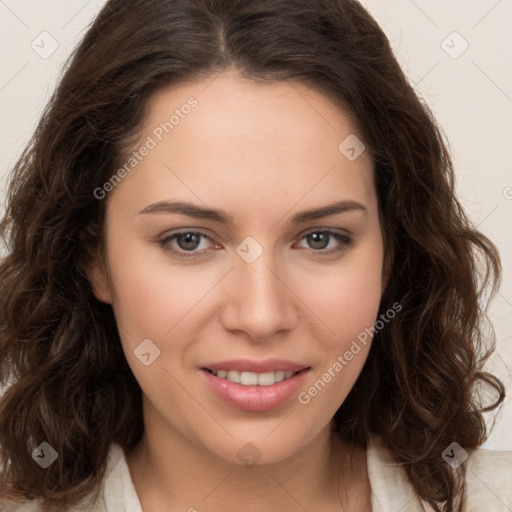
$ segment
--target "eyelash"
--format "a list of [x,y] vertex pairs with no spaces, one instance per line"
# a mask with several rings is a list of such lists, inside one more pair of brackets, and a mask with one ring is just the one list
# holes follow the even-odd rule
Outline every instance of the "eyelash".
[[[316,228],[305,233],[300,239],[301,240],[311,234],[329,234],[341,243],[339,246],[333,249],[327,250],[311,249],[312,253],[317,253],[323,256],[328,256],[341,253],[353,244],[353,239],[349,235],[326,229],[320,229]],[[197,251],[177,251],[168,247],[169,242],[180,236],[188,234],[198,235],[211,240],[209,236],[199,231],[180,231],[182,232],[175,233],[158,242],[158,245],[164,250],[179,258],[185,259],[194,258]]]

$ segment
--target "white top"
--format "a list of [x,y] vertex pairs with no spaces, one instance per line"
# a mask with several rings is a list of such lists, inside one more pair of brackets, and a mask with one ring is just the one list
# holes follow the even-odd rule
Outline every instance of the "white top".
[[[512,451],[495,451],[479,449],[474,451],[464,463],[468,464],[467,473],[467,504],[464,512],[512,512]],[[382,446],[380,437],[374,435],[369,442],[367,452],[367,462],[368,474],[372,491],[372,512],[423,512],[433,510],[426,504],[419,500],[407,478],[405,471],[401,466],[393,463],[390,452]],[[73,509],[73,512],[143,512],[132,480],[123,450],[118,444],[113,443],[110,449],[105,477],[103,481],[99,500],[96,504]],[[14,505],[0,497],[0,512],[38,512],[37,501]]]

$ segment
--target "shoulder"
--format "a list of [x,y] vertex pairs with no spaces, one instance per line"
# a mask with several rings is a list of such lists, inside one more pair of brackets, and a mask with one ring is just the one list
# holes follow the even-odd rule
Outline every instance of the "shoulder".
[[501,469],[507,472],[506,474],[510,475],[512,470],[512,451],[508,450],[504,451],[498,451],[480,448],[472,451],[468,459],[468,468],[471,468],[476,471],[486,471],[490,468]]
[[[42,509],[42,505],[40,499],[28,500],[15,500],[9,499],[0,495],[0,512],[40,512]],[[100,510],[104,510],[104,508],[98,508],[98,504],[93,504],[87,499],[85,499],[74,508],[73,507],[73,512],[97,512]]]
[[38,500],[28,501],[20,501],[9,499],[4,496],[0,495],[0,512],[35,512],[40,510],[40,505]]
[[4,491],[0,491],[0,512],[29,512],[36,511],[40,510],[40,501],[35,499],[31,500],[19,498],[15,498]]
[[468,510],[491,510],[495,512],[510,512],[512,508],[512,451],[498,451],[483,449],[472,450],[467,460],[466,477],[466,493]]
[[[479,448],[475,450],[458,452],[459,462],[466,466],[466,506],[463,512],[512,512],[512,451],[496,451]],[[384,446],[381,436],[371,436],[367,449],[368,472],[372,490],[372,500],[373,510],[380,512],[385,510],[432,511],[430,507],[418,497],[407,476],[403,465],[395,461],[390,450]]]
[[[100,487],[100,491],[98,495],[89,495],[73,507],[72,512],[90,512],[122,510],[123,503],[117,501],[123,496],[122,489],[119,491],[119,481],[123,481],[124,457],[124,453],[122,448],[116,443],[112,443],[108,456],[106,472]],[[41,499],[30,500],[26,499],[14,499],[7,497],[4,493],[0,493],[0,512],[40,512],[42,509]],[[117,496],[109,496],[110,499],[108,504],[105,503],[105,491],[111,494],[113,490],[117,491]]]

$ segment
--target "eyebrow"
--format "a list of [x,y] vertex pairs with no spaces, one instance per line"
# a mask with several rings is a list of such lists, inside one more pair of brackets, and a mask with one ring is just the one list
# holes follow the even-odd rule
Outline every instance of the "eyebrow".
[[[232,225],[234,221],[233,217],[226,212],[222,210],[206,208],[187,202],[180,202],[161,201],[148,205],[138,214],[175,213],[191,217],[209,220],[229,225]],[[293,216],[290,220],[291,224],[296,225],[311,220],[319,219],[324,217],[356,210],[362,211],[367,214],[367,208],[361,203],[351,200],[345,200],[336,203],[324,206],[320,208],[307,210]]]

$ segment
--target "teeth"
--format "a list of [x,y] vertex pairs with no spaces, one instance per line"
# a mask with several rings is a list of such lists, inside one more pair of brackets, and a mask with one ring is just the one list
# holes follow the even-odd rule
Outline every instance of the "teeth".
[[227,380],[231,382],[237,383],[248,386],[250,385],[269,386],[289,378],[297,372],[289,371],[281,371],[262,373],[246,372],[230,371],[220,370],[216,371],[212,370],[211,372],[216,376]]
[[228,371],[226,379],[232,382],[236,383],[240,383],[240,373],[237,371]]
[[275,381],[278,382],[279,382],[285,379],[285,372],[283,371],[276,371],[275,374]]
[[244,385],[258,385],[258,383],[259,375],[255,373],[249,372],[241,372],[239,382]]

